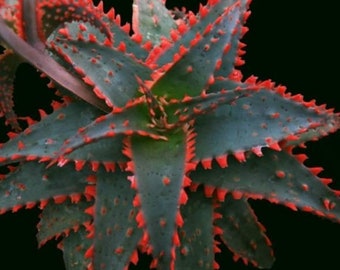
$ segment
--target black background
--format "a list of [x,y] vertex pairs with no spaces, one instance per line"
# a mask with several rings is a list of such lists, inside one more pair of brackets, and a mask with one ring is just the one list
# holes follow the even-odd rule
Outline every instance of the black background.
[[[246,64],[242,69],[246,77],[253,74],[262,79],[270,78],[276,82],[287,86],[290,92],[303,94],[306,100],[316,99],[318,104],[326,103],[340,112],[340,103],[338,99],[339,85],[338,69],[339,56],[336,26],[337,15],[331,1],[324,1],[322,6],[319,1],[298,0],[254,0],[251,6],[252,14],[247,24],[250,30],[243,40],[247,45]],[[340,225],[306,213],[294,212],[282,206],[270,204],[264,201],[251,201],[252,205],[261,222],[266,226],[268,235],[272,241],[277,259],[272,269],[278,270],[289,269],[337,269],[340,238]],[[36,230],[35,225],[38,221],[39,210],[33,209],[11,214],[6,214],[0,217],[1,269],[36,269],[63,270],[62,254],[56,247],[57,241],[51,241],[38,251],[35,238]],[[38,108],[42,107],[49,113],[51,109],[48,101],[54,95],[45,86],[33,68],[23,65],[18,71],[16,83],[15,108],[19,115],[30,115],[38,119]],[[335,180],[331,187],[340,189],[340,173],[337,167],[339,163],[339,133],[328,136],[317,142],[308,143],[306,152],[310,157],[306,164],[310,166],[322,166],[325,170],[321,173],[321,177],[330,177]],[[222,269],[255,269],[250,266],[244,266],[242,262],[233,263],[230,251],[225,250],[217,256]],[[132,1],[117,0],[105,2],[107,8],[112,1],[125,20],[129,20],[132,10],[127,8]],[[198,6],[197,1],[189,0],[175,0],[167,2],[168,7],[179,6],[188,6],[195,10]],[[3,119],[0,119],[1,135],[7,131],[3,124]],[[136,269],[145,269],[145,264],[141,263]]]

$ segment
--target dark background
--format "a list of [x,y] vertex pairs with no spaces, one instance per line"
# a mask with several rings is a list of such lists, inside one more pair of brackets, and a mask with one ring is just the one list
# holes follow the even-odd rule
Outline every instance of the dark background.
[[[321,104],[326,103],[340,112],[340,103],[337,97],[340,89],[338,79],[339,43],[336,39],[337,14],[330,1],[325,1],[322,6],[318,1],[298,0],[254,0],[251,5],[252,13],[247,25],[251,29],[243,40],[247,44],[246,65],[241,69],[247,78],[251,73],[262,79],[270,78],[276,82],[287,86],[290,92],[303,94],[306,100],[315,99]],[[272,269],[276,270],[291,269],[336,269],[338,264],[338,246],[340,242],[340,225],[305,213],[295,212],[278,205],[272,205],[264,201],[251,201],[259,220],[267,227],[267,233],[272,241],[277,259]],[[0,217],[1,269],[64,270],[61,253],[56,247],[57,241],[51,241],[38,251],[35,236],[39,211],[35,209],[22,211],[14,214],[6,214]],[[18,71],[16,83],[15,107],[18,115],[30,115],[38,119],[38,108],[42,107],[50,113],[49,100],[53,95],[50,90],[46,90],[43,83],[33,68],[23,65]],[[306,164],[310,166],[321,166],[325,169],[321,176],[335,179],[331,187],[340,189],[339,156],[339,132],[317,142],[309,143],[306,152],[310,157]],[[255,269],[250,266],[246,267],[240,262],[234,264],[228,250],[217,256],[222,269]],[[116,0],[115,1],[105,1],[106,8],[108,3],[113,2],[126,21],[132,13],[127,7],[132,1]],[[197,1],[189,0],[167,1],[168,7],[179,6],[188,6],[195,10],[198,6]],[[3,126],[3,119],[0,120],[2,135],[7,131]],[[145,269],[142,264],[135,269]]]

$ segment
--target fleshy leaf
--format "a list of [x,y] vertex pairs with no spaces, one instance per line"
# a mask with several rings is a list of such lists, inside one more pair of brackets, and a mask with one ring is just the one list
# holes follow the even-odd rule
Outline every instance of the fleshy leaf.
[[19,57],[10,50],[5,50],[0,56],[0,116],[4,115],[6,119],[6,124],[8,124],[15,130],[20,130],[20,128],[16,114],[14,110],[13,95],[13,84],[16,70],[22,61]]
[[135,34],[140,34],[146,40],[150,40],[155,46],[161,41],[161,37],[167,37],[170,33],[171,29],[176,27],[175,23],[169,12],[164,5],[164,0],[134,0],[133,7],[133,13],[132,26]]
[[[243,64],[243,43],[239,42],[247,30],[244,24],[250,12],[246,11],[251,0],[207,0],[207,5],[200,5],[197,15],[190,11],[181,10],[167,11],[167,0],[134,0],[133,32],[128,24],[121,26],[120,18],[111,8],[106,14],[103,10],[104,1],[88,0],[0,0],[0,52],[0,114],[16,133],[24,120],[29,125],[20,135],[9,131],[7,143],[0,144],[0,165],[6,165],[4,172],[0,167],[0,213],[33,207],[38,203],[42,211],[38,237],[41,245],[53,237],[64,236],[58,247],[63,249],[66,268],[76,270],[127,269],[129,262],[138,263],[138,251],[154,257],[150,268],[167,269],[219,269],[213,256],[220,251],[217,244],[225,243],[234,254],[234,260],[241,259],[258,267],[270,267],[273,262],[270,242],[248,203],[248,199],[263,199],[286,206],[294,210],[298,209],[340,222],[340,191],[328,187],[329,179],[317,178],[321,168],[308,168],[303,165],[304,155],[293,155],[293,147],[336,131],[340,126],[339,115],[322,105],[318,107],[314,101],[305,102],[301,95],[294,96],[269,81],[258,82],[252,77],[243,82],[237,67]],[[20,61],[26,61],[51,79],[49,87],[56,85],[64,96],[63,108],[58,102],[51,103],[55,112],[48,116],[40,109],[41,121],[37,123],[29,117],[17,118],[14,113],[12,99],[12,82]],[[67,97],[75,97],[70,93],[87,101],[91,105],[80,102],[69,103]]]
[[93,202],[88,202],[84,200],[80,200],[79,202],[71,202],[69,199],[61,204],[48,204],[42,211],[40,215],[40,220],[38,224],[38,229],[37,238],[40,246],[52,238],[66,235],[67,237],[71,231],[77,232],[82,225],[86,222],[90,222],[91,218],[89,215],[84,212]]
[[36,9],[37,11],[37,18],[39,35],[42,40],[46,40],[51,33],[57,28],[61,25],[66,22],[77,21],[84,21],[89,22],[99,30],[107,37],[111,39],[112,38],[112,34],[107,24],[103,22],[102,17],[106,16],[101,8],[96,7],[93,5],[93,1],[87,0],[83,1],[63,0],[65,1],[51,0],[38,0]]
[[197,117],[197,116],[211,113],[213,111],[220,106],[227,105],[232,105],[239,99],[246,97],[250,97],[255,91],[244,89],[236,91],[224,91],[222,88],[220,92],[215,92],[207,94],[203,96],[187,97],[180,101],[174,100],[168,104],[164,107],[167,113],[167,121],[172,124],[178,125],[182,125],[189,122]]
[[88,234],[84,228],[80,228],[77,232],[71,232],[68,236],[63,239],[60,246],[63,251],[63,256],[65,264],[65,268],[68,270],[80,270],[89,269],[89,267],[92,263],[91,258],[83,256],[90,247],[93,239],[88,238]]
[[216,220],[216,225],[220,227],[224,233],[220,236],[225,245],[234,253],[234,259],[242,258],[245,263],[250,262],[256,267],[269,269],[272,265],[274,261],[273,252],[270,241],[264,233],[264,228],[258,221],[256,216],[248,203],[247,199],[243,198],[238,200],[233,199],[232,195],[226,196],[224,203],[223,201],[217,211],[222,214],[221,218]]
[[138,210],[132,203],[136,192],[130,188],[130,184],[127,179],[127,173],[116,170],[115,174],[103,172],[99,172],[96,183],[96,192],[97,196],[95,204],[94,224],[95,228],[94,249],[94,269],[124,269],[129,263],[133,252],[136,252],[137,245],[142,235],[142,230],[137,228],[136,217]]
[[137,195],[140,201],[141,209],[138,218],[139,226],[145,227],[149,237],[153,253],[156,258],[163,254],[162,261],[167,265],[172,261],[171,254],[174,247],[173,239],[176,227],[176,217],[181,198],[182,183],[184,179],[185,173],[186,143],[186,135],[182,130],[176,133],[169,135],[168,141],[156,141],[149,138],[135,137],[131,137],[131,155],[133,162],[128,163],[128,169],[134,174],[137,191]]
[[224,53],[226,45],[228,46],[234,33],[236,26],[240,19],[241,14],[239,5],[234,5],[229,9],[224,11],[221,17],[215,18],[211,25],[211,29],[205,30],[205,33],[199,33],[192,41],[189,47],[184,49],[180,54],[180,58],[155,84],[152,88],[153,94],[157,95],[168,96],[171,98],[181,99],[185,96],[196,96],[201,94],[208,86],[214,82],[214,73],[217,63]]
[[[2,0],[4,1],[0,1],[0,17],[2,17],[7,25],[18,35],[22,38],[24,37],[24,32],[23,25],[20,20],[21,18],[22,13],[22,9],[21,0]],[[1,40],[0,43],[1,45]]]
[[[124,135],[120,134],[114,137],[104,138],[101,139],[92,143],[88,143],[81,147],[66,155],[59,160],[63,163],[72,160],[77,164],[77,163],[85,165],[86,162],[90,162],[93,170],[96,172],[100,164],[105,166],[111,167],[112,164],[116,164],[120,165],[126,163],[128,160],[126,156],[122,153],[123,147],[123,143]],[[82,165],[77,169],[80,170]]]
[[[113,113],[101,116],[88,125],[81,128],[78,133],[73,136],[69,137],[67,141],[58,153],[57,151],[56,156],[62,156],[71,152],[80,147],[84,146],[85,150],[79,149],[78,152],[73,154],[73,157],[80,156],[80,153],[88,153],[89,149],[91,149],[90,144],[97,141],[96,148],[101,145],[101,144],[98,140],[106,140],[102,144],[107,145],[117,146],[117,150],[121,149],[118,144],[121,140],[122,135],[126,135],[129,136],[133,134],[137,134],[143,136],[148,136],[154,139],[161,139],[165,140],[166,138],[160,135],[154,130],[153,130],[148,127],[149,121],[147,113],[147,108],[144,103],[139,103],[124,110],[118,113]],[[117,160],[117,156],[111,154],[111,161]],[[83,159],[87,160],[86,155],[88,154],[82,154]],[[107,140],[109,138],[114,141],[111,142]],[[92,147],[96,152],[98,150]],[[106,151],[105,149],[104,149],[104,156]],[[92,159],[93,157],[93,153],[91,153]],[[110,151],[112,151],[112,146]]]
[[202,191],[198,189],[198,191],[190,193],[189,199],[187,204],[181,207],[181,212],[184,218],[184,223],[183,227],[178,229],[181,243],[180,247],[177,249],[176,262],[176,269],[213,269],[214,259],[214,252],[213,248],[214,244],[213,225],[213,204],[211,199],[205,198]]
[[[95,35],[98,40],[102,42],[106,39],[116,47],[123,43],[127,52],[132,53],[139,59],[145,59],[147,56],[147,51],[138,44],[132,40],[126,28],[121,26],[120,17],[116,15],[114,9],[112,8],[106,13],[104,13],[102,4],[98,5],[97,7],[93,5],[93,1],[89,0],[78,2],[71,0],[64,1],[52,0],[54,1],[46,0],[40,0],[37,7],[38,13],[38,24],[40,37],[44,40],[48,38],[52,32],[65,22],[77,21],[76,25],[79,31],[85,31],[85,29],[89,27],[89,24],[97,29]],[[70,14],[67,16],[61,16],[62,13]],[[94,34],[94,30],[92,27],[92,31]]]
[[[53,82],[75,94],[84,100],[104,111],[108,111],[108,109],[104,102],[99,99],[93,92],[89,91],[85,83],[71,74],[62,66],[55,61],[48,55],[42,51],[42,43],[36,39],[33,32],[31,36],[33,42],[37,43],[37,48],[33,47],[27,42],[18,37],[5,23],[0,16],[0,34],[1,38],[5,44],[11,47],[18,55],[41,71],[45,75],[53,78]],[[36,59],[36,61],[31,62],[31,59]]]
[[[59,150],[67,138],[77,133],[78,129],[91,122],[101,114],[100,111],[82,102],[75,102],[56,110],[51,114],[44,117],[40,122],[31,125],[19,135],[10,140],[1,147],[0,163],[11,163],[18,160],[31,160],[50,159],[54,156],[55,152]],[[44,132],[40,132],[40,130],[44,130]]]
[[254,93],[250,95],[239,99],[231,104],[223,104],[209,114],[202,115],[197,117],[195,123],[195,132],[197,133],[196,146],[196,158],[200,160],[232,153],[242,152],[256,148],[269,147],[279,150],[278,142],[287,139],[293,138],[295,140],[308,129],[320,126],[329,129],[335,130],[337,125],[335,117],[330,114],[325,110],[316,106],[308,107],[301,102],[296,102],[293,97],[284,96],[274,91],[263,88],[259,90],[254,89]]
[[[232,5],[238,1],[236,0],[227,0],[223,1],[210,1],[205,7],[203,13],[202,9],[199,13],[198,19],[194,14],[190,13],[191,20],[197,21],[190,26],[185,23],[181,23],[178,27],[177,32],[173,31],[172,33],[174,41],[174,43],[167,47],[166,50],[156,57],[157,58],[152,60],[160,67],[173,62],[175,54],[180,51],[180,47],[182,46],[189,49],[192,40],[195,40],[197,33],[201,33],[211,24],[224,12],[225,8]],[[190,21],[190,18],[186,18],[186,20]],[[186,31],[189,29],[190,27],[190,31]]]
[[224,189],[231,193],[233,197],[237,199],[243,196],[256,199],[266,199],[272,203],[278,203],[286,206],[294,210],[298,209],[318,215],[326,217],[331,220],[340,222],[340,199],[336,191],[331,189],[326,185],[310,170],[302,164],[293,156],[284,150],[279,152],[266,148],[263,152],[263,157],[259,157],[251,153],[246,162],[240,163],[234,158],[229,159],[229,167],[222,169],[215,165],[212,170],[205,170],[199,167],[195,171],[191,173],[190,178],[195,182]]
[[[92,35],[80,38],[72,35],[73,31],[69,31],[66,27],[57,35],[48,41],[50,50],[57,56],[64,60],[66,64],[80,75],[85,82],[93,88],[94,93],[100,98],[104,99],[109,107],[123,107],[138,96],[140,96],[139,89],[139,83],[137,77],[142,80],[150,79],[151,70],[134,57],[125,53],[125,49],[112,47],[112,44],[101,43]],[[64,46],[66,40],[67,46]]]
[[243,45],[240,41],[245,33],[247,32],[247,28],[243,26],[245,24],[248,17],[250,13],[246,11],[251,1],[247,0],[241,0],[242,5],[244,5],[241,10],[243,15],[240,19],[240,21],[235,30],[228,45],[227,52],[224,53],[220,60],[219,65],[214,74],[215,77],[222,77],[227,78],[231,75],[235,68],[244,64],[244,60],[242,60],[241,55],[245,53],[242,49]]
[[32,161],[23,164],[17,168],[15,172],[8,174],[6,178],[0,182],[0,202],[1,208],[0,212],[3,212],[12,209],[12,211],[16,211],[21,208],[26,206],[26,208],[32,207],[41,201],[43,207],[48,199],[53,199],[56,201],[64,200],[73,194],[79,194],[84,193],[86,185],[86,178],[88,174],[84,169],[81,174],[75,171],[73,167],[69,166],[65,166],[64,168],[52,167],[46,170],[46,164]]

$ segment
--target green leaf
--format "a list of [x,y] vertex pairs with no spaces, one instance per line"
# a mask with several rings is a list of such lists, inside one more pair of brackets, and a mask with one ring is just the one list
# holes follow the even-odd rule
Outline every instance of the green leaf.
[[298,161],[299,157],[295,157],[285,151],[278,152],[267,148],[263,152],[263,157],[258,157],[254,154],[250,154],[246,162],[240,163],[234,158],[229,159],[229,166],[223,169],[214,165],[212,170],[205,170],[199,167],[189,175],[194,182],[228,190],[236,199],[243,196],[256,199],[266,199],[272,203],[276,203],[284,205],[294,210],[298,209],[324,217],[334,221],[340,222],[340,200],[337,192],[331,189],[326,185],[310,170]]
[[[81,147],[66,155],[62,157],[59,157],[59,161],[62,163],[72,160],[80,164],[84,164],[86,162],[90,162],[95,172],[98,165],[100,164],[122,164],[128,161],[127,157],[122,153],[123,147],[124,135],[120,134],[112,138],[103,138],[97,141],[91,143],[85,144]],[[80,165],[79,170],[82,165]]]
[[42,211],[40,215],[40,220],[38,224],[38,229],[37,238],[40,246],[46,242],[54,237],[57,238],[60,236],[68,236],[72,231],[77,232],[83,223],[91,221],[91,216],[83,212],[94,203],[83,200],[76,202],[72,203],[69,199],[61,204],[56,204],[52,203],[48,204]]
[[[74,26],[69,29],[77,32],[74,33],[82,33],[86,32],[87,36],[90,32],[95,35],[99,42],[104,42],[106,38],[112,43],[114,47],[118,47],[120,44],[124,44],[128,53],[132,53],[139,59],[145,59],[149,53],[130,38],[128,31],[120,26],[120,19],[117,18],[113,9],[111,9],[105,14],[101,6],[96,7],[93,5],[93,1],[66,1],[62,2],[58,0],[44,0],[39,2],[37,9],[38,13],[38,19],[39,33],[43,40],[47,39],[53,32],[65,23],[75,21],[75,23],[68,24]],[[60,16],[61,13],[68,14],[68,16]],[[71,13],[69,10],[73,9]]]
[[18,160],[26,160],[49,159],[53,157],[55,153],[60,149],[66,139],[77,133],[78,129],[86,125],[91,122],[101,114],[101,112],[93,107],[83,102],[74,102],[65,107],[55,110],[53,113],[42,118],[41,121],[28,127],[26,130],[3,145],[1,149],[0,159],[0,163],[12,163]]
[[216,78],[214,84],[210,85],[208,89],[207,90],[207,94],[212,93],[217,93],[223,91],[231,91],[245,89],[255,89],[259,88],[255,85],[250,83],[242,82],[238,80],[234,80],[229,78],[219,77],[221,78]]
[[[115,48],[110,45],[99,43],[92,35],[79,40],[78,35],[72,36],[73,31],[68,29],[69,25],[51,39],[48,42],[50,51],[56,56],[64,60],[66,65],[73,68],[82,78],[87,84],[93,87],[93,90],[98,97],[104,99],[109,107],[123,107],[137,97],[140,96],[139,87],[139,79],[143,80],[150,80],[151,70],[134,57]],[[69,46],[64,46],[66,40]]]
[[130,258],[133,252],[136,252],[137,245],[142,235],[142,230],[137,228],[136,217],[138,210],[132,203],[136,192],[130,188],[130,184],[127,179],[127,173],[118,170],[114,173],[100,172],[97,179],[96,186],[96,196],[94,220],[95,231],[94,246],[94,269],[122,269],[129,264]]
[[135,137],[131,137],[131,155],[133,163],[127,166],[134,173],[137,189],[137,193],[140,199],[142,217],[139,217],[140,225],[145,227],[150,238],[150,241],[154,256],[159,257],[161,253],[165,255],[162,258],[165,264],[170,263],[171,259],[171,251],[174,246],[173,239],[176,227],[176,217],[181,197],[182,183],[185,176],[186,135],[183,131],[179,131],[168,136],[168,141],[156,141],[149,138]]
[[205,197],[201,189],[190,193],[188,203],[180,208],[184,221],[184,226],[178,229],[181,243],[180,247],[177,249],[176,262],[176,269],[213,269],[214,261],[214,252],[213,247],[214,243],[213,226],[213,204],[212,200]]
[[230,91],[222,91],[222,88],[220,92],[213,92],[203,96],[198,96],[181,101],[172,102],[167,105],[164,108],[166,112],[167,118],[168,123],[179,125],[182,125],[196,118],[200,115],[208,114],[214,111],[217,107],[225,105],[230,105],[234,104],[237,100],[242,98],[251,96],[254,91],[245,89],[246,90]]
[[204,34],[201,31],[199,37],[195,37],[191,44],[187,49],[188,50],[155,84],[152,88],[153,95],[167,96],[170,98],[181,99],[186,96],[195,96],[199,95],[212,83],[209,79],[213,79],[217,63],[220,60],[224,53],[225,47],[230,44],[233,34],[241,15],[240,8],[237,4],[221,15],[221,19],[215,18],[211,25],[211,29]]
[[[257,90],[255,88],[252,94],[239,99],[231,104],[223,104],[209,114],[201,115],[197,116],[194,127],[197,134],[196,143],[196,159],[199,160],[216,157],[231,153],[243,152],[248,150],[259,149],[266,147],[278,148],[277,143],[285,139],[290,140],[290,138],[296,139],[307,130],[316,126],[335,126],[335,121],[333,116],[324,111],[319,111],[317,107],[307,107],[301,102],[296,102],[293,98],[287,97],[268,89]],[[236,93],[241,90],[234,90]]]
[[243,26],[246,22],[247,17],[246,12],[248,8],[247,0],[241,0],[240,3],[242,3],[241,10],[242,15],[238,24],[237,25],[228,45],[229,47],[226,53],[224,53],[221,59],[221,64],[219,68],[215,71],[214,76],[219,77],[220,76],[226,78],[231,75],[234,70],[236,65],[237,66],[241,65],[245,62],[240,58],[242,52],[242,48],[240,48],[240,41],[245,33],[244,30],[244,26]]
[[[120,161],[125,159],[120,152],[122,147],[122,137],[136,134],[144,136],[148,136],[154,139],[167,139],[156,131],[148,127],[149,121],[148,110],[144,103],[140,103],[127,108],[121,112],[117,113],[113,113],[101,116],[87,126],[81,128],[79,132],[73,136],[69,137],[61,150],[55,154],[57,156],[61,156],[77,149],[74,154],[64,156],[67,158],[71,157],[76,159],[79,158],[83,160],[94,160],[96,156],[100,159],[97,160],[103,160],[105,156],[111,161]],[[96,144],[91,148],[91,143]],[[80,148],[84,146],[84,150]],[[98,151],[103,149],[103,152]]]
[[8,174],[4,180],[0,182],[0,199],[1,211],[6,211],[10,209],[15,211],[25,206],[31,207],[40,201],[44,206],[46,200],[54,198],[57,200],[61,198],[65,198],[73,194],[80,194],[84,192],[87,183],[86,178],[89,174],[89,171],[84,170],[80,173],[75,171],[71,166],[66,166],[62,168],[56,167],[52,167],[46,170],[46,164],[34,162],[27,162],[18,167],[15,172]]
[[91,245],[93,240],[87,237],[87,233],[84,228],[80,228],[80,230],[76,232],[72,232],[66,237],[62,240],[61,245],[62,243],[63,256],[66,270],[81,270],[88,269],[88,267],[92,262],[91,258],[85,257],[84,255]]
[[[47,54],[43,51],[44,45],[37,37],[33,26],[29,27],[30,42],[35,44],[36,48],[32,46],[13,32],[0,17],[0,35],[3,42],[24,59],[48,76],[53,79],[55,83],[63,88],[67,89],[71,92],[76,94],[77,96],[104,111],[108,111],[107,107],[93,92],[89,91],[87,85],[78,78],[67,72],[67,70],[55,61]],[[31,3],[29,0],[24,3]]]
[[145,40],[150,40],[154,45],[158,45],[161,41],[161,37],[167,37],[168,39],[171,29],[176,27],[175,22],[166,8],[163,0],[134,0],[133,7],[133,20],[132,18],[134,32],[142,35]]
[[[173,62],[173,58],[175,54],[179,52],[181,46],[184,46],[185,48],[189,48],[191,43],[195,38],[197,33],[203,33],[206,28],[211,24],[223,13],[225,8],[232,5],[238,1],[236,0],[225,0],[223,1],[218,1],[213,5],[208,3],[206,7],[207,7],[209,12],[204,16],[198,16],[198,22],[190,27],[190,31],[187,31],[181,35],[178,33],[179,40],[173,43],[172,46],[165,51],[156,59],[156,63],[159,67]],[[185,25],[185,28],[188,28],[188,25]]]
[[247,199],[243,198],[239,200],[234,200],[231,196],[227,196],[220,206],[217,211],[222,214],[222,218],[216,220],[216,225],[220,227],[224,233],[220,236],[225,245],[234,253],[234,258],[236,259],[241,257],[245,262],[250,262],[255,266],[261,268],[271,268],[274,261],[273,252],[270,241],[264,233],[264,227],[258,221],[256,216],[248,203]]

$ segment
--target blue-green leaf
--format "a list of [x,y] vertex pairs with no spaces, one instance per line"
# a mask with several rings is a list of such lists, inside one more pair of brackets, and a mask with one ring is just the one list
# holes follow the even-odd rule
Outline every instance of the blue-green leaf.
[[[97,109],[83,102],[75,102],[56,110],[51,114],[41,119],[41,121],[30,126],[23,132],[3,145],[1,150],[0,157],[1,163],[12,163],[19,160],[35,160],[48,158],[49,159],[53,157],[55,153],[60,149],[66,139],[77,133],[78,129],[88,124],[98,117],[102,113]],[[42,129],[45,132],[41,132]]]
[[65,166],[64,168],[52,167],[46,170],[46,164],[32,161],[20,165],[15,172],[8,174],[4,180],[0,182],[0,203],[2,211],[11,209],[16,210],[23,207],[45,201],[53,198],[57,196],[63,196],[65,197],[74,194],[79,194],[84,193],[87,182],[85,178],[89,175],[89,171],[84,170],[80,173],[75,171],[72,166]]
[[[153,94],[173,98],[180,99],[186,96],[196,96],[201,94],[213,81],[209,81],[214,78],[214,73],[217,63],[222,58],[226,46],[230,44],[236,27],[240,19],[241,13],[239,5],[234,5],[229,10],[224,12],[221,16],[213,19],[211,28],[204,33],[200,32],[200,35],[190,41],[197,43],[195,44],[191,43],[186,52],[181,57],[155,84],[152,89]],[[201,21],[196,24],[202,23]],[[181,40],[178,41],[180,44]]]
[[224,233],[220,236],[225,245],[234,253],[235,258],[241,258],[245,261],[250,262],[256,267],[269,269],[272,265],[274,261],[273,252],[270,241],[264,232],[264,227],[258,221],[256,216],[248,203],[247,199],[243,198],[239,200],[236,200],[229,194],[221,204],[217,211],[222,214],[221,218],[216,220],[216,225],[220,227]]
[[55,237],[69,235],[70,232],[73,231],[77,232],[82,225],[86,222],[90,222],[92,217],[84,212],[84,211],[94,203],[92,202],[88,202],[83,198],[78,202],[72,202],[69,200],[64,201],[62,204],[58,204],[50,203],[43,209],[40,215],[40,220],[37,227],[38,227],[37,240],[38,238],[39,245],[43,245],[47,241]]
[[234,198],[238,199],[244,196],[257,199],[266,199],[273,203],[282,204],[294,210],[298,209],[318,215],[326,217],[332,221],[340,222],[340,201],[339,197],[335,191],[325,184],[310,170],[298,161],[298,157],[295,157],[283,150],[279,152],[266,148],[263,152],[263,156],[259,157],[251,153],[246,162],[242,163],[233,158],[229,158],[229,166],[223,169],[216,165],[210,170],[204,170],[200,166],[190,174],[191,179],[195,182],[223,189],[232,194]]
[[146,229],[148,233],[154,256],[158,257],[163,254],[162,259],[166,265],[172,260],[171,255],[171,251],[174,246],[173,239],[176,228],[176,216],[178,213],[178,209],[180,202],[180,196],[185,173],[186,143],[186,135],[183,131],[179,131],[168,136],[168,141],[156,141],[146,137],[131,137],[131,154],[133,162],[132,165],[128,165],[134,174],[137,188],[137,193],[140,199],[142,219],[140,216],[139,221]]
[[188,203],[180,208],[184,221],[183,227],[178,229],[180,237],[181,245],[177,250],[176,261],[176,269],[213,269],[214,255],[213,244],[214,246],[213,223],[213,203],[211,199],[205,197],[201,189],[190,193]]
[[[74,32],[65,27],[62,32],[51,38],[48,42],[49,47],[54,56],[64,60],[64,64],[77,72],[88,85],[90,85],[97,96],[105,100],[108,106],[113,107],[123,107],[132,100],[141,95],[139,91],[139,82],[137,77],[142,80],[150,79],[151,71],[148,67],[142,64],[139,60],[127,53],[122,52],[121,49],[114,48],[112,45],[107,45],[99,42],[90,35],[81,39],[71,34]],[[68,45],[64,46],[66,40]]]
[[[282,95],[272,90],[263,88],[258,91],[254,85],[254,90],[252,94],[243,97],[230,104],[226,103],[219,106],[209,114],[201,115],[197,115],[195,123],[195,132],[197,132],[196,147],[196,159],[199,160],[216,157],[227,154],[244,152],[255,149],[259,150],[264,147],[269,147],[279,149],[278,141],[287,140],[297,140],[307,129],[319,126],[329,129],[336,126],[335,119],[324,110],[317,107],[307,107],[302,102],[298,102],[288,96]],[[233,90],[236,94],[243,91],[238,90]]]
[[97,196],[95,204],[94,224],[95,228],[94,249],[94,269],[123,269],[129,264],[132,253],[136,251],[137,244],[142,235],[142,230],[137,228],[136,217],[138,210],[132,203],[135,195],[135,190],[131,189],[129,181],[127,179],[127,173],[118,170],[114,173],[107,173],[103,172],[99,173],[96,185],[96,190]]
[[170,33],[171,29],[175,28],[176,26],[175,22],[166,8],[162,0],[134,0],[133,7],[133,24],[132,26],[135,33],[141,34],[145,41],[151,41],[154,45],[158,45],[161,41],[161,37],[168,37]]
[[83,256],[90,247],[93,240],[87,237],[88,233],[84,228],[80,228],[80,230],[76,232],[72,232],[66,237],[61,241],[65,266],[66,270],[82,270],[87,269],[91,263],[91,258]]

